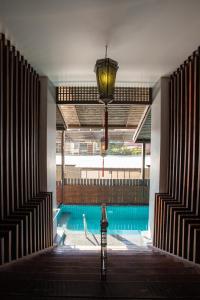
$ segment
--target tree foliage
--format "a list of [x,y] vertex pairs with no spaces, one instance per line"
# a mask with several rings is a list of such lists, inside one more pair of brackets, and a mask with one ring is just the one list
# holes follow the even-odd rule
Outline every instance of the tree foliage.
[[141,147],[137,146],[128,147],[123,144],[110,143],[109,145],[108,154],[109,155],[135,155],[133,156],[137,155],[141,155]]

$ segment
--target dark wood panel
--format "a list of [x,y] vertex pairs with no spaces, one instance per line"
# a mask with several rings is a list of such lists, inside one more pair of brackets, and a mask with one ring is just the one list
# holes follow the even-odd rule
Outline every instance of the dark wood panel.
[[53,242],[52,237],[53,233],[52,228],[52,197],[51,193],[41,194],[39,187],[39,174],[38,170],[39,152],[39,103],[40,102],[39,91],[40,80],[38,75],[18,51],[6,40],[4,35],[0,35],[0,232],[0,260],[1,264],[24,256],[51,246]]
[[168,182],[169,182],[168,193],[164,194],[157,194],[155,201],[155,219],[154,242],[155,246],[175,254],[196,262],[200,261],[200,254],[197,248],[199,244],[199,233],[200,215],[199,211],[200,203],[199,197],[200,191],[200,153],[200,102],[199,79],[200,63],[199,50],[193,53],[176,72],[171,75],[170,82],[170,99],[169,103],[170,115],[169,159],[169,163]]
[[[4,111],[4,103],[3,99],[4,95],[4,68],[3,64],[4,56],[4,37],[5,36],[1,35],[0,42],[0,187],[1,185],[0,194],[0,219],[1,221],[4,217],[5,212],[4,207],[4,176],[3,178],[4,172],[4,165],[3,161],[4,157],[3,140],[3,135],[4,117],[3,119]],[[2,238],[3,239],[2,242],[4,245],[4,239]]]

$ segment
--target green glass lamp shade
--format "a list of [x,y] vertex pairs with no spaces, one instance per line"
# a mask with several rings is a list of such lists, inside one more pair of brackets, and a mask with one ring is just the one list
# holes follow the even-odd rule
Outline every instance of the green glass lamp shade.
[[106,59],[100,59],[96,61],[95,70],[97,81],[98,88],[99,92],[99,96],[100,98],[105,104],[110,102],[110,101],[114,99],[114,91],[116,75],[118,68],[118,63],[115,61],[109,58],[104,58]]

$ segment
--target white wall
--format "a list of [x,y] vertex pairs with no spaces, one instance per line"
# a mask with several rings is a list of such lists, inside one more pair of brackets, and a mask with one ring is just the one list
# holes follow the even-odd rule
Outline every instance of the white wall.
[[169,126],[169,115],[168,111],[169,97],[169,79],[162,77],[159,81],[155,86],[153,90],[153,103],[151,107],[151,158],[150,181],[150,188],[149,211],[149,229],[151,237],[153,237],[154,223],[154,212],[155,198],[155,194],[159,192],[167,192],[167,188],[168,182],[167,183],[168,167],[168,148]]
[[[54,211],[57,207],[56,198],[56,111],[55,96],[51,90],[51,88],[48,84],[47,101],[47,191],[49,191],[53,193],[53,207]],[[56,224],[54,221],[54,237],[56,233]]]
[[[40,190],[45,191],[52,192],[53,196],[53,205],[54,211],[57,207],[56,200],[56,101],[55,88],[50,82],[47,77],[41,77],[41,94],[40,117],[40,141],[39,145],[40,149]],[[54,237],[56,233],[56,224],[54,224]]]
[[160,159],[160,127],[161,119],[160,121],[161,115],[161,91],[159,86],[159,90],[153,103],[151,107],[151,158],[150,179],[150,187],[149,208],[149,229],[152,236],[153,230],[154,208],[155,197],[155,193],[159,191],[159,181]]

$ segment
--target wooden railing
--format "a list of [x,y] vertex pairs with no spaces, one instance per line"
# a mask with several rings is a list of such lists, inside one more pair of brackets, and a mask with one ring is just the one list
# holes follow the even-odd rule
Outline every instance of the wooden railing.
[[[143,180],[141,179],[95,179],[77,178],[65,178],[64,180],[64,184],[67,185],[87,185],[106,186],[144,186],[149,187],[150,180],[148,179]],[[59,182],[57,182],[57,184],[58,186]]]

